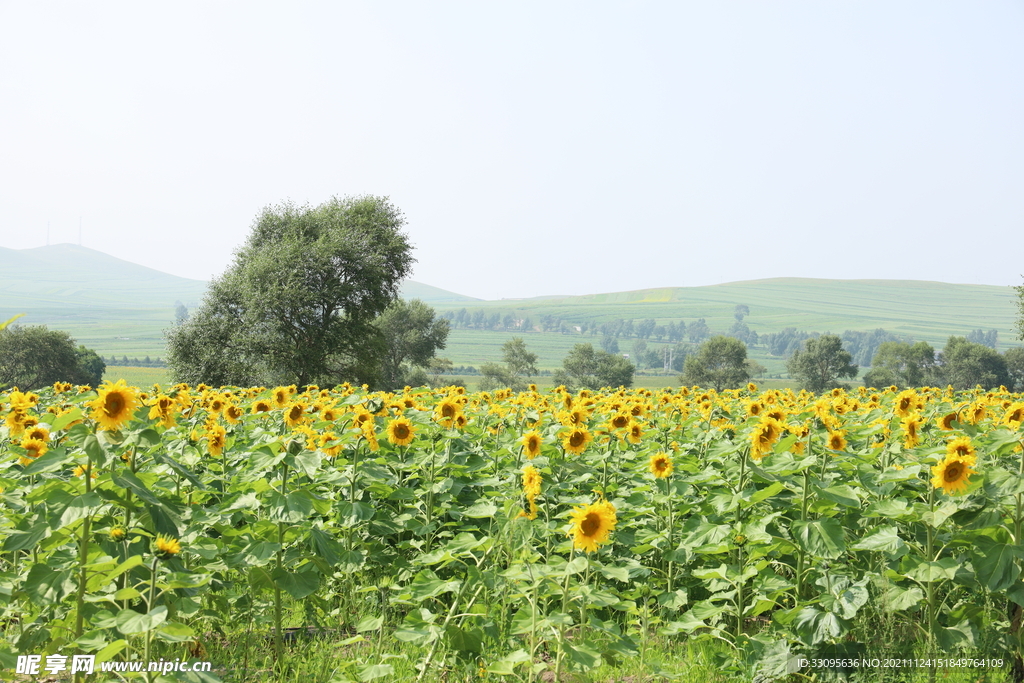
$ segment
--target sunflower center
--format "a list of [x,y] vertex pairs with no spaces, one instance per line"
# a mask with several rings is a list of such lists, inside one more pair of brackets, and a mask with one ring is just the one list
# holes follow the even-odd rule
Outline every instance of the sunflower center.
[[407,426],[403,424],[399,424],[395,426],[394,431],[396,438],[401,439],[406,439],[409,435],[409,430]]
[[580,524],[580,529],[582,534],[588,537],[595,536],[601,526],[601,521],[600,516],[596,513],[592,512],[587,514]]
[[125,402],[123,397],[116,393],[109,393],[106,397],[104,404],[104,410],[108,416],[114,416],[119,414],[125,408]]
[[585,438],[582,432],[576,431],[571,434],[569,441],[570,445],[575,448],[580,446],[585,442]]
[[961,463],[950,463],[945,469],[943,475],[944,481],[948,483],[956,482],[960,479],[963,472],[963,467]]

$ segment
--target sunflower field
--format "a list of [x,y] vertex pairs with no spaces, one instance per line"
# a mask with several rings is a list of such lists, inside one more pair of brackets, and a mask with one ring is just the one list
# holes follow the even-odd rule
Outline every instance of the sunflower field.
[[1004,391],[958,392],[937,388],[836,391],[823,395],[773,390],[633,390],[465,393],[461,388],[378,393],[345,384],[335,388],[131,387],[119,382],[94,389],[61,384],[37,393],[14,390],[0,396],[0,678],[13,678],[19,655],[94,654],[96,661],[209,660],[210,673],[120,674],[113,678],[208,681],[607,681],[631,671],[643,680],[702,680],[686,669],[703,660],[708,680],[820,680],[843,675],[857,679],[1021,680],[1024,492],[1024,397]]

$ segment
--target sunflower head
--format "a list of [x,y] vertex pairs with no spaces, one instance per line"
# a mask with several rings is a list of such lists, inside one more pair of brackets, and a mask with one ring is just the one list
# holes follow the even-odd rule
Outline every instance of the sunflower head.
[[665,453],[659,453],[654,455],[650,458],[649,467],[650,472],[657,478],[667,478],[674,472],[674,466],[670,456]]
[[413,441],[415,433],[415,429],[410,421],[404,417],[400,417],[389,422],[387,426],[387,436],[389,441],[396,446],[405,446],[409,444]]
[[573,538],[573,543],[576,549],[583,550],[587,552],[595,552],[599,545],[608,541],[611,532],[615,527],[617,522],[615,508],[611,503],[604,500],[600,500],[592,504],[575,508],[571,514],[572,522],[568,535]]
[[531,460],[541,453],[542,439],[540,432],[532,431],[524,435],[522,439],[522,444],[526,457]]
[[92,408],[91,417],[99,423],[101,429],[112,431],[117,430],[131,419],[135,410],[138,406],[138,395],[135,389],[127,386],[122,379],[113,384],[107,381],[99,388],[97,398],[87,404]]
[[970,437],[964,436],[952,440],[947,444],[946,449],[947,457],[957,458],[973,465],[976,461],[976,450],[972,444]]
[[948,455],[943,461],[932,467],[932,483],[934,488],[940,488],[948,495],[964,493],[970,483],[969,476],[975,473],[971,468],[974,463],[973,459],[967,459],[956,456]]
[[578,455],[584,451],[593,438],[589,431],[585,429],[577,428],[568,432],[563,438],[562,445],[566,452]]
[[845,431],[839,430],[837,431],[829,431],[828,440],[828,448],[837,451],[841,451],[845,449],[847,445],[847,441],[845,438]]
[[175,538],[162,535],[158,535],[154,542],[154,553],[164,559],[171,557],[180,553],[181,547],[179,541]]
[[257,400],[252,405],[250,411],[251,414],[269,413],[273,407],[270,401],[264,400]]
[[954,429],[954,424],[958,419],[956,411],[945,415],[938,419],[937,423],[939,428],[944,431],[950,431]]

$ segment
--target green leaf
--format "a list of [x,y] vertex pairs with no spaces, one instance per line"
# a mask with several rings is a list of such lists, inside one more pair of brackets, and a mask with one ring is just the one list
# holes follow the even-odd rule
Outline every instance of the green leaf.
[[485,502],[478,502],[471,506],[462,513],[464,517],[473,518],[490,518],[495,516],[498,510],[496,506],[491,503],[483,501]]
[[315,553],[331,566],[337,566],[341,561],[340,556],[344,551],[341,545],[332,537],[319,528],[312,528],[310,532],[310,540]]
[[980,535],[976,537],[972,551],[972,563],[978,580],[991,592],[996,592],[1004,590],[1015,584],[1021,572],[1016,560],[1024,556],[1021,546],[996,541],[986,535]]
[[365,616],[356,624],[355,629],[357,633],[363,633],[363,632],[379,630],[383,624],[383,617],[377,616]]
[[315,451],[304,450],[293,457],[295,468],[311,479],[314,479],[322,461],[322,457],[320,453]]
[[584,671],[597,667],[602,663],[601,653],[585,644],[571,645],[567,642],[563,642],[563,647],[571,660],[582,667]]
[[445,628],[446,642],[451,649],[461,652],[468,653],[481,653],[484,634],[482,630],[478,628],[465,628],[456,626],[451,624]]
[[837,639],[849,629],[849,622],[832,612],[826,612],[810,606],[801,608],[797,613],[793,622],[793,628],[804,643],[812,646],[830,640]]
[[121,610],[116,617],[117,629],[124,635],[131,635],[146,632],[155,628],[165,622],[168,614],[166,605],[159,605],[149,613],[143,614],[129,609]]
[[851,547],[856,550],[865,550],[883,552],[893,558],[897,558],[907,553],[907,546],[899,536],[895,526],[885,526],[876,529],[861,539]]
[[76,497],[65,507],[60,517],[60,529],[91,514],[96,508],[102,504],[102,500],[97,491],[90,491],[90,492]]
[[310,571],[304,572],[292,572],[282,567],[273,572],[272,577],[275,583],[284,590],[293,598],[297,600],[304,598],[316,592],[319,587],[319,574]]
[[40,563],[32,566],[23,584],[23,590],[34,602],[44,605],[49,605],[58,603],[66,596],[74,591],[75,585],[73,578],[74,569],[54,570],[44,564]]
[[911,578],[923,583],[939,581],[954,578],[956,572],[960,565],[956,558],[946,557],[934,562],[930,562],[918,557],[905,557],[901,565],[901,572]]
[[35,459],[22,470],[22,475],[27,476],[63,469],[69,457],[63,448],[56,448]]
[[358,680],[364,682],[373,680],[394,674],[394,667],[389,664],[375,664],[364,666],[358,673]]
[[195,640],[195,633],[193,629],[187,625],[176,622],[169,622],[159,625],[155,632],[156,637],[167,642],[188,642]]
[[164,503],[149,490],[145,483],[129,470],[122,470],[117,474],[111,474],[111,481],[114,485],[131,490],[139,499],[148,504],[157,507],[163,507]]
[[3,544],[3,552],[22,550],[37,546],[39,542],[50,535],[51,531],[50,525],[45,522],[40,522],[23,531],[14,529],[4,531],[10,534]]
[[833,559],[840,557],[846,550],[844,529],[834,517],[815,520],[794,521],[791,528],[793,536],[799,546],[806,552],[815,557]]
[[268,520],[275,522],[282,522],[288,524],[297,524],[305,521],[312,514],[313,508],[309,495],[304,491],[293,491],[284,496],[275,491],[270,494],[268,504]]
[[845,507],[860,508],[860,499],[857,491],[848,485],[837,485],[826,488],[817,490],[818,495]]
[[516,665],[530,661],[530,656],[525,650],[519,649],[488,665],[485,671],[497,675],[514,675],[514,669]]

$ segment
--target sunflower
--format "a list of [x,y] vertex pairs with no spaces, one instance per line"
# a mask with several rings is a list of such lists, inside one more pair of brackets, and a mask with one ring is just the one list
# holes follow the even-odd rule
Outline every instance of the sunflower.
[[373,453],[379,450],[379,443],[376,435],[375,424],[372,420],[363,423],[362,430],[363,435],[365,438],[369,448]]
[[340,453],[342,446],[334,432],[327,431],[320,434],[319,439],[319,449],[329,457],[333,457]]
[[36,439],[45,442],[49,440],[50,432],[45,428],[37,425],[34,426],[25,433],[24,438],[31,439]]
[[917,414],[911,414],[904,418],[901,423],[902,428],[904,435],[904,446],[909,449],[917,446],[920,442],[920,430],[925,424],[923,419]]
[[784,427],[780,422],[768,417],[764,417],[754,428],[751,433],[751,456],[754,460],[759,461],[767,454],[771,452],[773,446],[783,432]]
[[894,402],[894,410],[897,416],[903,418],[909,416],[912,411],[918,406],[918,397],[916,391],[912,389],[908,389],[899,393]]
[[451,427],[455,421],[456,417],[462,412],[461,404],[451,398],[446,398],[435,405],[435,421],[445,427]]
[[39,439],[25,438],[20,442],[20,446],[26,451],[26,455],[20,458],[21,464],[26,465],[32,462],[32,460],[43,455],[48,451],[48,447],[45,441]]
[[609,423],[610,428],[614,430],[619,430],[626,429],[629,425],[631,421],[630,415],[626,413],[618,413],[612,417]]
[[252,405],[250,411],[251,414],[269,413],[273,408],[272,404],[266,400],[257,400]]
[[955,456],[947,456],[944,460],[932,467],[932,484],[934,488],[942,488],[947,495],[957,494],[965,492],[969,483],[969,475],[976,473],[970,468],[974,463],[974,459],[968,459]]
[[581,454],[586,448],[593,438],[590,432],[584,428],[577,428],[567,433],[562,440],[562,444],[565,451],[576,455]]
[[224,427],[220,425],[215,424],[208,426],[207,431],[208,449],[211,456],[218,457],[222,455],[226,440],[226,431]]
[[954,429],[953,423],[958,420],[957,412],[953,412],[945,415],[938,419],[937,424],[939,428],[944,431],[950,431]]
[[389,441],[396,446],[405,446],[409,444],[413,441],[415,433],[415,429],[410,421],[404,417],[400,417],[389,422],[387,426],[387,436]]
[[589,505],[576,507],[571,513],[572,523],[568,535],[572,537],[575,548],[589,552],[593,552],[598,549],[598,545],[607,542],[611,531],[615,528],[617,522],[614,505],[604,500],[600,500]]
[[238,424],[245,412],[235,404],[227,404],[223,409],[222,413],[226,421],[231,424]]
[[828,443],[827,447],[832,450],[841,451],[846,449],[848,443],[845,437],[845,431],[841,430],[828,432]]
[[283,417],[286,425],[293,428],[306,422],[305,411],[307,407],[303,402],[294,402],[286,407]]
[[178,554],[181,550],[181,546],[178,540],[172,537],[162,535],[158,535],[155,540],[154,545],[155,549],[155,553],[165,558]]
[[643,432],[641,425],[636,422],[631,422],[629,429],[626,435],[626,439],[633,444],[641,443]]
[[531,460],[540,454],[543,441],[540,433],[536,431],[532,431],[523,435],[521,442],[527,459]]
[[541,493],[542,478],[540,472],[533,465],[528,465],[523,468],[523,489],[528,498],[532,499]]
[[138,404],[137,393],[133,388],[127,386],[122,378],[115,385],[107,381],[98,389],[98,397],[87,404],[93,409],[90,417],[98,422],[102,430],[115,431],[130,420]]
[[272,391],[272,400],[277,408],[283,408],[288,404],[291,394],[288,388],[279,386]]
[[1003,420],[1004,424],[1015,429],[1019,429],[1023,421],[1024,423],[1024,403],[1018,403],[1020,402],[1011,404],[1008,408]]
[[973,465],[976,461],[976,450],[972,444],[970,437],[964,436],[952,440],[947,444],[946,449],[947,457],[959,459],[969,463]]
[[673,472],[674,466],[669,455],[665,453],[659,453],[654,455],[650,458],[649,467],[650,472],[657,478],[668,478]]

